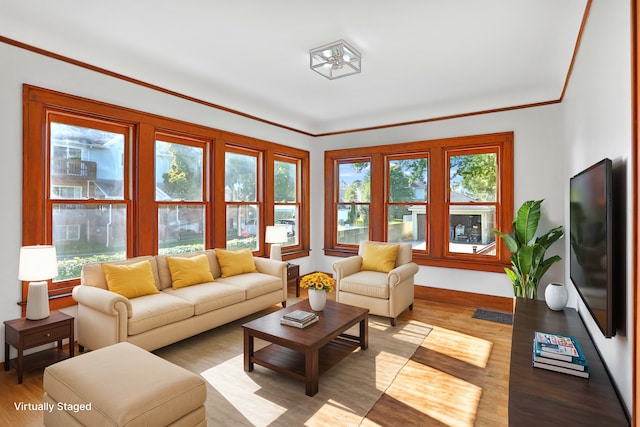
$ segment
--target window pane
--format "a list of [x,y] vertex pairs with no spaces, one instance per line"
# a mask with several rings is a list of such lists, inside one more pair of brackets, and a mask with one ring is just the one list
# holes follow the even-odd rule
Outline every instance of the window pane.
[[158,210],[158,253],[162,255],[185,253],[204,250],[205,233],[204,206],[166,205],[161,205]]
[[296,185],[297,179],[296,164],[294,163],[279,161],[275,161],[274,164],[274,200],[277,202],[297,202],[297,194]]
[[76,199],[92,198],[99,199],[124,199],[124,134],[53,122],[51,122],[51,166],[51,199],[58,199],[63,198]]
[[298,244],[298,234],[299,236],[298,226],[296,218],[298,217],[298,210],[297,205],[275,205],[274,210],[274,224],[287,227],[287,231],[288,241],[281,246],[289,246]]
[[495,228],[496,214],[496,210],[495,206],[487,205],[454,205],[449,207],[449,252],[456,253],[462,253],[490,255],[495,255],[495,235],[491,230]]
[[497,201],[497,155],[494,153],[484,153],[478,154],[450,156],[450,202],[493,202]]
[[89,262],[117,260],[126,259],[126,206],[122,204],[54,204],[52,212],[53,244],[56,248],[58,259],[58,277],[53,281],[60,281],[80,277],[81,266]]
[[225,155],[225,201],[257,201],[257,157],[228,152]]
[[387,242],[407,242],[412,243],[412,248],[419,250],[426,250],[426,205],[388,205],[388,219]]
[[370,202],[370,185],[371,175],[370,162],[355,162],[353,163],[340,163],[338,169],[339,192],[338,199],[339,202]]
[[368,240],[369,236],[369,205],[345,204],[339,204],[337,213],[338,217],[337,242],[341,244],[358,244],[362,240]]
[[181,201],[203,201],[203,148],[160,141],[156,141],[155,149],[156,201]]
[[258,250],[258,235],[260,228],[259,226],[258,205],[228,205],[226,211],[227,230],[226,247],[231,250],[245,248],[251,248],[253,251]]
[[388,162],[389,174],[389,202],[426,202],[428,198],[427,176],[428,178],[427,162],[427,158],[415,158],[413,159],[391,160]]

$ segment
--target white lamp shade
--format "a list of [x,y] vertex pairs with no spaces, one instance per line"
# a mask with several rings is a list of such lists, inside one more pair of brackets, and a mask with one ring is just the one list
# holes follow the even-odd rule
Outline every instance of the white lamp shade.
[[54,246],[36,245],[38,246],[25,246],[21,248],[20,253],[18,279],[24,281],[40,281],[52,279],[58,275],[57,264],[56,250]]
[[287,232],[287,226],[267,226],[265,236],[265,242],[273,244],[284,243],[288,241]]

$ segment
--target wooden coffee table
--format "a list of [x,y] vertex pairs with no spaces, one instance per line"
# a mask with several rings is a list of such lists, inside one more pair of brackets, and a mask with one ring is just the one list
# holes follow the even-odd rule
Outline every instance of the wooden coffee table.
[[[306,383],[306,395],[313,396],[318,392],[319,375],[332,367],[358,347],[365,351],[368,346],[368,310],[328,300],[324,311],[315,313],[319,315],[319,321],[303,329],[279,324],[284,314],[297,310],[312,311],[307,299],[298,303],[242,325],[244,330],[244,371],[253,371],[255,363]],[[254,341],[255,337],[273,343],[255,352]],[[359,336],[345,334],[346,330],[359,323]]]

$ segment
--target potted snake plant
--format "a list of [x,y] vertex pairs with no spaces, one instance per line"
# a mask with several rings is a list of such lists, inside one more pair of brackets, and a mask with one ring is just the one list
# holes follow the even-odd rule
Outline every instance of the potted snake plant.
[[506,273],[512,282],[515,296],[525,298],[536,299],[540,280],[552,265],[562,259],[558,254],[545,259],[546,250],[564,235],[562,226],[555,227],[544,234],[534,239],[541,216],[541,205],[544,200],[531,200],[523,203],[512,223],[513,229],[511,233],[504,233],[496,229],[493,230],[495,234],[504,240],[508,249],[511,253],[511,268],[505,268]]

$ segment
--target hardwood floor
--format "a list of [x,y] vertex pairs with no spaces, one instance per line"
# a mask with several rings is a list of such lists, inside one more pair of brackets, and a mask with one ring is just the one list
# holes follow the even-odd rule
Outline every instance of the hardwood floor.
[[[458,305],[438,303],[417,299],[413,311],[405,311],[400,317],[408,321],[413,320],[433,325],[433,330],[368,414],[362,425],[367,427],[396,425],[415,426],[506,426],[508,422],[508,385],[512,326],[471,318],[475,308]],[[23,384],[18,384],[15,370],[0,372],[0,425],[15,426],[42,426],[42,412],[18,409],[14,406],[22,402],[35,404],[42,401],[42,370],[25,373]],[[291,289],[290,294],[295,295],[295,291]],[[301,297],[306,297],[303,289]]]

